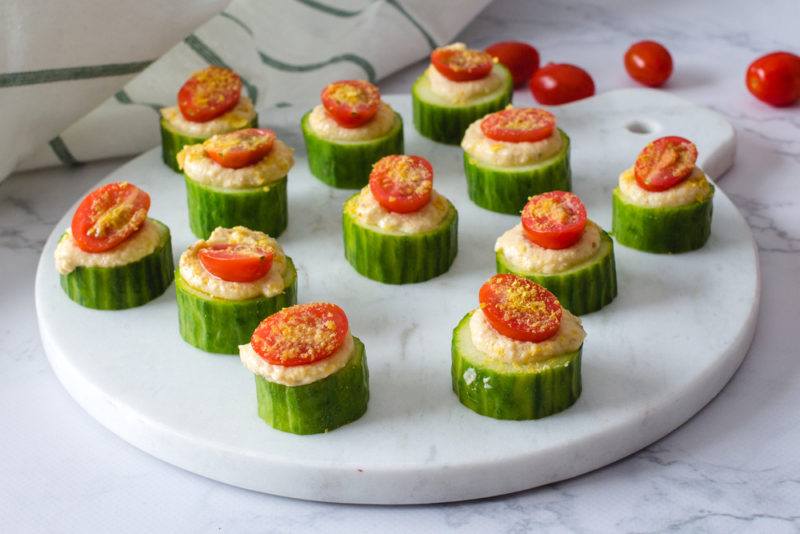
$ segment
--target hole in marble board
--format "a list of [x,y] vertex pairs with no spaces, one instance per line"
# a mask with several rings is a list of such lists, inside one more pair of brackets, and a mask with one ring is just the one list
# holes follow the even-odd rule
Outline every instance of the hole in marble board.
[[629,131],[636,134],[650,134],[658,131],[660,128],[658,124],[650,121],[640,120],[633,120],[625,125],[625,128]]

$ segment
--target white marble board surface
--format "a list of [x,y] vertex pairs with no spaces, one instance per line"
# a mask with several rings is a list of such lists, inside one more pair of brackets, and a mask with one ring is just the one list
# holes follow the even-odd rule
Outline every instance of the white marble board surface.
[[[584,393],[576,405],[562,414],[532,422],[494,421],[461,407],[449,388],[450,331],[464,313],[475,306],[477,288],[493,271],[492,247],[496,236],[516,222],[514,217],[482,211],[467,200],[459,149],[424,141],[412,128],[408,96],[386,97],[405,116],[407,152],[428,156],[436,170],[435,187],[454,202],[460,213],[460,253],[449,274],[414,286],[385,286],[359,277],[344,260],[341,249],[340,205],[350,193],[328,188],[309,175],[297,126],[299,106],[277,111],[270,121],[281,136],[298,149],[296,167],[290,174],[290,226],[279,240],[298,265],[300,301],[324,299],[340,303],[349,314],[353,332],[365,342],[371,374],[371,399],[368,413],[357,422],[325,435],[296,436],[272,430],[256,416],[253,378],[235,358],[205,354],[181,342],[173,290],[140,309],[103,313],[78,307],[62,294],[51,259],[56,240],[68,223],[72,210],[56,225],[45,246],[36,279],[36,304],[43,344],[55,372],[72,396],[96,419],[134,445],[166,461],[211,478],[255,490],[313,500],[394,504],[451,501],[503,494],[571,477],[617,460],[658,439],[691,417],[722,388],[743,359],[752,337],[758,305],[759,285],[757,258],[750,229],[728,198],[717,189],[712,237],[704,250],[682,255],[656,256],[616,247],[620,294],[612,305],[583,319],[588,335],[584,348]],[[619,173],[649,139],[666,134],[684,135],[698,143],[701,164],[715,177],[731,166],[734,152],[733,128],[719,115],[662,92],[633,89],[608,93],[553,110],[573,141],[573,184],[593,219],[607,229],[610,225],[610,194]],[[155,149],[116,170],[106,180],[130,180],[152,193],[152,215],[171,226],[175,256],[194,240],[188,230],[182,180],[163,166]]]

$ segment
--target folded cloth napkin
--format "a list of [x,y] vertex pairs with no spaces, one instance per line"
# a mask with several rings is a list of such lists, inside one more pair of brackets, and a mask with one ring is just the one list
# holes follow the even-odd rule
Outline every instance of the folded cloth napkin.
[[373,82],[429,54],[433,48],[447,43],[492,0],[459,0],[457,9],[443,9],[443,3],[425,0],[235,0],[222,11],[227,1],[195,0],[103,2],[80,0],[65,3],[42,0],[11,0],[0,6],[0,41],[8,52],[0,60],[0,113],[6,125],[0,132],[0,180],[14,170],[138,153],[159,143],[158,108],[175,104],[177,90],[191,73],[213,63],[237,70],[264,123],[269,123],[269,108],[317,98],[322,86],[336,79],[363,78]]

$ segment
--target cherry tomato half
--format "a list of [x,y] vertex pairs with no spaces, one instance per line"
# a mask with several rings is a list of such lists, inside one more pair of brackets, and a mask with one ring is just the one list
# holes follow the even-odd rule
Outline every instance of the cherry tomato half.
[[550,291],[530,280],[513,274],[499,274],[492,277],[480,287],[479,296],[480,306],[488,322],[502,335],[520,341],[541,342],[555,335],[559,329],[562,316],[562,308],[557,298]]
[[633,44],[626,52],[624,56],[624,64],[629,75],[638,82],[649,87],[658,87],[664,84],[671,75],[673,68],[672,58],[668,50],[662,45],[654,41],[645,40]]
[[127,182],[117,182],[105,185],[93,191],[82,200],[73,217],[71,227],[73,238],[82,250],[95,253],[107,251],[119,245],[139,230],[146,220],[150,204],[150,198],[148,194],[137,187]]
[[532,46],[524,42],[512,41],[506,41],[493,44],[485,49],[486,52],[496,59],[503,65],[508,68],[512,75],[513,81],[515,87],[521,87],[529,80],[532,75],[539,67],[540,58],[537,50]]
[[531,197],[522,210],[521,220],[525,236],[534,243],[544,248],[553,249],[563,249],[571,246],[579,240],[583,234],[587,219],[586,209],[579,197],[573,193],[561,191],[553,191]]
[[201,263],[206,270],[213,275],[223,280],[233,282],[250,282],[260,279],[270,271],[273,261],[274,254],[272,250],[266,250],[251,246],[219,243],[211,245],[205,248],[200,249],[198,256]]
[[272,149],[277,135],[272,130],[266,129],[249,128],[224,134],[215,135],[204,142],[203,146],[208,156],[223,167],[236,169],[252,165],[263,159]]
[[509,108],[504,110],[490,114],[481,121],[480,126],[483,133],[489,138],[497,141],[510,142],[535,142],[548,138],[553,134],[556,124],[556,119],[550,112],[537,108]]
[[749,90],[755,97],[764,102],[777,107],[789,106],[800,100],[800,56],[787,52],[778,51],[768,54],[757,59],[749,66],[746,75],[746,83]]
[[433,170],[431,164],[424,158],[412,155],[391,155],[383,158],[374,165],[369,180],[370,190],[378,202],[389,211],[400,213],[409,213],[418,211],[429,203],[432,195]]
[[555,64],[551,63],[537,70],[531,78],[529,86],[534,98],[540,103],[546,105],[558,105],[586,98],[595,94],[595,87],[591,76],[582,68],[569,64]]
[[321,98],[323,105],[326,110],[340,126],[347,128],[356,128],[370,121],[377,113],[381,99],[379,89],[373,84],[363,80],[345,80],[330,84],[324,88],[321,94]]
[[657,139],[645,146],[636,159],[634,168],[635,178],[639,186],[649,191],[664,191],[680,183],[690,176],[694,169],[698,154],[697,148],[690,140],[677,136],[668,136]]
[[485,52],[471,49],[462,49],[443,47],[433,51],[431,55],[431,63],[443,76],[454,81],[469,81],[481,79],[489,75],[493,66],[492,56]]
[[230,69],[217,66],[210,66],[205,69],[195,72],[184,84],[179,91],[177,99],[179,108],[183,116],[188,120],[196,122],[206,122],[214,119],[228,112],[238,104],[241,94],[242,82],[238,75]]

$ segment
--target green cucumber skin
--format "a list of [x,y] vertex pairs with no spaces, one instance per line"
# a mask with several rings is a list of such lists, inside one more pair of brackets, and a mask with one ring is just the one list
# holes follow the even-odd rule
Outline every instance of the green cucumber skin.
[[601,230],[601,247],[607,247],[602,256],[563,273],[553,274],[538,274],[513,270],[508,264],[502,251],[496,252],[496,264],[498,273],[512,273],[531,280],[543,286],[555,294],[562,306],[575,315],[584,315],[598,310],[613,301],[617,294],[617,281],[613,245],[613,241],[607,233]]
[[115,267],[78,267],[66,275],[60,275],[60,283],[69,298],[84,307],[101,310],[119,310],[141,306],[163,294],[172,282],[174,268],[170,232],[166,225],[151,218],[162,230],[162,238],[158,247],[151,253],[136,261],[126,265]]
[[404,152],[403,125],[401,116],[395,113],[395,124],[388,134],[371,141],[348,143],[339,143],[328,141],[317,136],[308,125],[308,118],[311,112],[307,112],[300,121],[306,146],[309,167],[312,174],[322,182],[337,188],[350,189],[361,188],[368,183],[373,164],[383,157]]
[[513,80],[507,70],[508,75],[499,95],[494,99],[475,105],[453,106],[444,106],[427,102],[419,96],[419,89],[422,83],[426,83],[425,75],[419,77],[412,87],[413,122],[418,132],[425,137],[444,144],[460,145],[466,130],[470,124],[490,113],[501,110],[511,103],[513,92]]
[[[387,284],[405,284],[422,282],[448,272],[458,252],[457,236],[458,216],[455,208],[449,203],[449,213],[437,229],[416,235],[397,235],[380,233],[358,224],[345,207],[343,214],[343,232],[345,257],[358,273],[370,279]],[[358,195],[358,193],[346,202],[345,206]]]
[[[469,326],[470,313],[465,316],[454,330],[452,344],[452,360],[451,373],[453,390],[463,405],[481,415],[503,420],[523,420],[538,419],[563,411],[576,402],[582,392],[581,377],[581,361],[582,347],[575,352],[556,357],[546,361],[534,372],[503,372],[476,364],[469,359],[469,352],[478,351],[471,342]],[[472,368],[476,374],[475,379],[468,385],[463,374]],[[485,383],[492,386],[488,389],[484,387]]]
[[713,198],[714,188],[712,184],[710,193],[707,199],[683,206],[662,208],[649,208],[637,206],[626,202],[621,197],[619,188],[615,188],[612,195],[612,234],[618,243],[641,251],[656,253],[682,253],[702,248],[710,236],[713,210]]
[[207,352],[223,354],[239,354],[238,346],[249,342],[254,330],[264,318],[286,307],[296,304],[297,295],[296,271],[291,258],[287,257],[287,270],[289,274],[286,286],[283,292],[272,297],[261,297],[240,301],[222,299],[204,294],[190,287],[177,269],[175,275],[180,335],[185,341],[195,347]]
[[[181,170],[178,165],[177,160],[177,154],[181,151],[184,146],[203,143],[209,137],[199,137],[182,134],[172,128],[162,116],[160,123],[160,129],[162,144],[162,158],[165,164],[175,172],[180,174]],[[245,128],[254,128],[258,127],[258,117],[257,113]]]
[[366,412],[369,398],[369,376],[364,345],[358,338],[354,337],[354,353],[345,366],[327,377],[313,383],[294,387],[271,382],[258,375],[255,376],[259,417],[274,428],[286,432],[304,435],[328,432],[358,419]]
[[230,228],[239,225],[265,233],[272,237],[277,237],[287,228],[288,220],[287,177],[282,178],[263,187],[239,190],[216,188],[200,184],[185,176],[190,227],[194,235],[205,240],[216,227]]
[[483,166],[472,158],[465,152],[463,158],[469,198],[477,205],[491,211],[509,214],[519,214],[531,196],[554,190],[571,191],[570,138],[560,130],[563,142],[562,149],[557,155],[531,170],[517,171],[496,167]]

